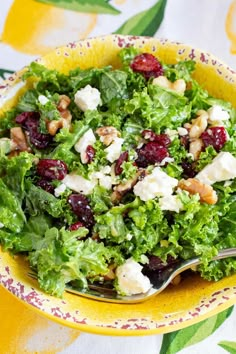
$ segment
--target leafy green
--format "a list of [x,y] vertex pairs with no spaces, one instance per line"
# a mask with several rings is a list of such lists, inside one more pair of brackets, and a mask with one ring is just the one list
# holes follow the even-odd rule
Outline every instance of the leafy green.
[[119,70],[115,70],[115,71],[103,73],[100,78],[100,84],[99,86],[101,94],[102,102],[105,103],[109,103],[112,99],[117,98],[126,98],[127,96],[127,86],[126,84],[127,76],[126,72]]
[[30,186],[27,191],[26,200],[26,208],[30,215],[36,216],[44,212],[48,212],[47,213],[55,218],[59,218],[59,217],[63,216],[63,211],[61,201],[55,197],[51,194],[41,188],[36,186],[32,184],[30,184]]
[[108,271],[107,261],[110,257],[108,249],[101,243],[88,239],[84,241],[78,241],[78,238],[84,237],[87,234],[88,230],[84,228],[80,228],[75,231],[67,231],[63,228],[59,230],[54,227],[47,230],[44,237],[41,242],[39,242],[36,250],[30,253],[30,257],[29,257],[32,267],[36,268],[38,273],[38,278],[40,285],[45,291],[57,296],[62,296],[63,292],[65,288],[65,284],[73,280],[80,280],[82,287],[87,287],[87,277],[93,277],[106,274]]
[[69,78],[65,75],[56,70],[53,70],[49,69],[42,65],[36,62],[32,62],[28,67],[26,72],[23,75],[23,80],[26,80],[27,78],[31,78],[31,77],[35,79],[35,87],[39,92],[43,92],[46,90],[50,92],[51,94],[56,93],[66,93],[70,87],[69,84]]
[[164,64],[165,75],[169,80],[173,82],[179,79],[183,79],[187,82],[191,82],[192,80],[191,74],[192,74],[195,69],[195,62],[192,60],[187,60],[185,61],[179,61],[177,64],[173,65],[166,65]]
[[23,152],[19,155],[8,159],[0,160],[1,166],[0,173],[4,182],[7,186],[15,195],[19,201],[22,201],[25,195],[25,180],[31,169],[34,165],[35,156],[27,152]]
[[4,228],[5,228],[13,232],[20,232],[26,220],[24,213],[21,207],[21,205],[19,201],[15,196],[8,188],[4,183],[2,179],[0,177],[0,221]]

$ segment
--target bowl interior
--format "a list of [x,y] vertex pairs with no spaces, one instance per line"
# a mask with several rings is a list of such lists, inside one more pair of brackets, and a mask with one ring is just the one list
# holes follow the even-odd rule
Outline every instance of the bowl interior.
[[[95,333],[119,335],[132,335],[162,333],[179,329],[199,321],[236,303],[236,275],[224,279],[216,283],[204,281],[197,276],[185,279],[179,286],[171,286],[158,296],[144,303],[132,305],[123,305],[98,302],[66,293],[63,299],[54,298],[40,291],[36,282],[27,276],[28,268],[27,260],[20,256],[13,257],[7,253],[0,250],[0,284],[23,301],[48,317],[66,325],[86,331]],[[37,61],[50,68],[58,70],[65,73],[76,67],[87,68],[95,66],[100,67],[111,64],[115,67],[119,66],[117,54],[121,48],[127,45],[133,45],[138,47],[144,52],[149,52],[154,54],[161,60],[167,63],[175,63],[179,60],[195,59],[197,63],[194,77],[214,96],[227,100],[236,106],[236,96],[235,73],[212,55],[179,43],[152,38],[111,35],[68,44],[67,46],[57,49]],[[0,116],[16,102],[18,96],[28,88],[20,80],[23,71],[15,74],[2,84],[0,88]]]

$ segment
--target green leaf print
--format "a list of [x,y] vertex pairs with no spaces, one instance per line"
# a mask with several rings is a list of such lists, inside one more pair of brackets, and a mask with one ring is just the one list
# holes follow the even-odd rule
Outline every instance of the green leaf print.
[[0,77],[4,79],[6,78],[6,75],[4,74],[9,74],[13,73],[13,71],[5,69],[0,69]]
[[158,29],[163,19],[167,0],[158,0],[155,5],[148,9],[144,11],[137,14],[129,19],[114,33],[118,34],[127,35],[140,35],[153,36]]
[[194,325],[188,327],[182,330],[177,331],[164,335],[163,338],[160,354],[175,354],[181,350],[192,345],[202,341],[216,331],[217,328],[229,317],[233,310],[233,306],[228,309],[216,315],[198,323]]
[[217,344],[220,346],[228,352],[232,354],[236,354],[236,342],[230,341],[221,341],[221,342]]
[[103,0],[35,0],[37,1],[46,4],[53,5],[53,6],[74,11],[89,13],[96,13],[105,14],[116,15],[120,13],[120,11],[116,9],[107,2],[109,1]]

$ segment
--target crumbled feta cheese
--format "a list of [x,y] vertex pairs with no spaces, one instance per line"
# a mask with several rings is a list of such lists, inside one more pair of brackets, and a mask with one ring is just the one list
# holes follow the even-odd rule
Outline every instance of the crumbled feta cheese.
[[113,180],[112,176],[108,174],[112,173],[111,172],[111,168],[108,164],[107,166],[105,166],[99,171],[93,173],[89,176],[93,179],[97,179],[100,185],[106,189],[108,189],[108,190],[112,188]]
[[120,138],[116,137],[118,138],[115,138],[111,145],[106,148],[105,151],[107,155],[107,160],[112,163],[113,162],[118,159],[121,153],[122,145],[124,141],[124,139]]
[[207,112],[208,112],[209,116],[208,120],[210,124],[215,125],[224,125],[224,123],[222,122],[229,120],[230,116],[228,112],[222,109],[222,107],[218,105],[214,105],[210,108],[209,108]]
[[3,228],[4,226],[4,224],[0,222],[0,228]]
[[131,233],[127,233],[126,238],[129,242],[132,238],[133,236]]
[[172,142],[178,135],[178,131],[176,130],[171,129],[167,128],[165,131],[165,135],[166,133],[169,137]]
[[91,85],[86,85],[85,87],[79,90],[75,93],[74,99],[75,103],[82,111],[93,110],[97,109],[98,106],[101,102],[100,93],[97,89],[90,86]]
[[169,176],[158,167],[155,167],[152,172],[152,173],[144,177],[144,179],[138,182],[134,187],[134,193],[135,195],[140,197],[141,200],[146,201],[152,199],[153,199],[158,196],[167,196],[172,194],[173,193],[173,189],[178,185],[178,180]]
[[42,105],[46,105],[46,104],[49,100],[46,96],[42,95],[39,95],[38,98],[39,103]]
[[168,163],[174,162],[174,158],[168,157],[166,157],[161,161],[160,166],[164,166],[167,162]]
[[180,136],[184,136],[188,134],[188,130],[186,128],[180,127],[178,128],[177,129],[178,133]]
[[97,184],[97,180],[93,179],[92,180],[88,180],[83,177],[79,175],[73,174],[68,174],[62,181],[62,183],[72,190],[76,192],[85,194],[86,195],[90,194],[96,185]]
[[177,195],[167,195],[169,196],[165,196],[159,199],[159,203],[161,210],[163,210],[174,211],[178,213],[182,210],[183,206],[182,202],[180,200]]
[[99,180],[99,184],[106,189],[109,190],[112,188],[112,177],[110,176],[104,176],[103,178]]
[[80,153],[82,163],[87,163],[86,148],[87,150],[88,145],[89,145],[93,146],[96,141],[96,138],[91,128],[85,132],[85,133],[78,141],[74,146],[75,150]]
[[117,267],[116,272],[118,283],[119,290],[124,294],[128,296],[141,293],[146,293],[151,287],[152,286],[148,277],[142,274],[142,266],[131,258],[130,258],[122,265]]
[[201,171],[195,176],[200,182],[210,185],[214,184],[216,182],[226,181],[231,179],[236,178],[236,159],[231,153],[227,152],[221,152],[212,160],[213,161],[209,164]]
[[63,182],[62,184],[61,184],[57,187],[55,188],[54,193],[55,197],[59,197],[60,195],[64,193],[67,187],[66,186]]

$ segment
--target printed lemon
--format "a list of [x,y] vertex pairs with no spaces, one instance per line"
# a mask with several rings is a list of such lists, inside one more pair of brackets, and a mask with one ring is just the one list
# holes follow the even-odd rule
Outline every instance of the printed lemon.
[[231,4],[228,11],[226,18],[225,27],[226,33],[228,37],[231,42],[231,45],[230,50],[232,54],[236,54],[236,0],[233,0]]
[[28,54],[37,55],[41,55],[46,53],[56,46],[60,46],[69,42],[78,40],[87,37],[97,23],[97,15],[81,13],[54,7],[50,5],[40,3],[34,0],[15,0],[10,9],[5,22],[1,39],[5,43],[9,45],[18,51]]

